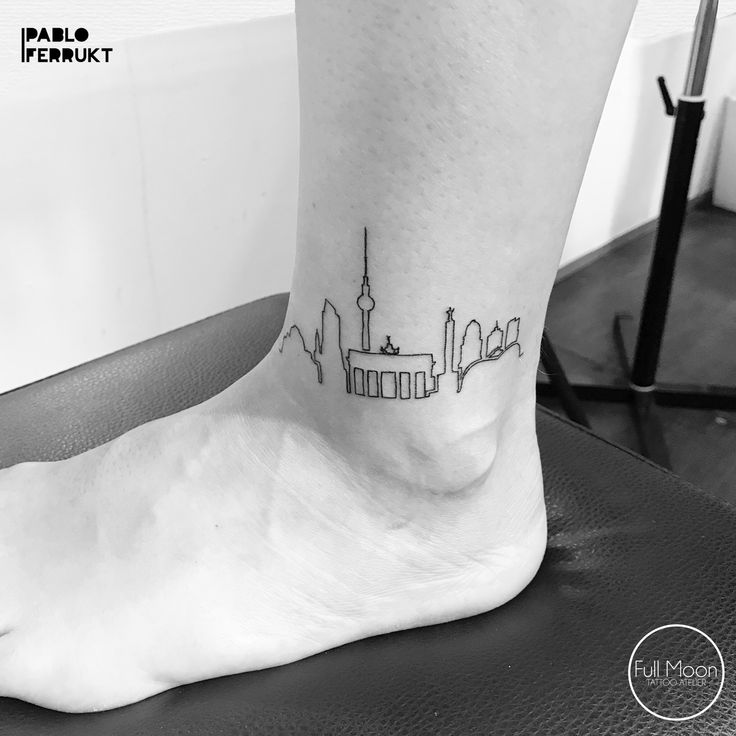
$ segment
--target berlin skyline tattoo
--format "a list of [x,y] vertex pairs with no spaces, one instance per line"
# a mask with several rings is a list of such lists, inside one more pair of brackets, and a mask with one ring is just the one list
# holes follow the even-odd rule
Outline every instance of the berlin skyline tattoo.
[[439,371],[435,372],[436,361],[432,353],[401,353],[400,346],[393,346],[389,334],[377,350],[372,350],[370,315],[376,304],[371,296],[368,272],[368,233],[364,227],[362,286],[356,302],[361,314],[361,349],[348,348],[346,353],[342,345],[341,318],[332,302],[325,297],[321,317],[321,328],[315,330],[313,351],[309,349],[302,332],[295,323],[282,336],[279,353],[291,352],[302,357],[315,372],[315,377],[320,384],[343,385],[347,393],[362,397],[392,399],[417,399],[426,398],[446,387],[459,393],[469,371],[477,365],[498,360],[510,350],[520,358],[523,354],[519,343],[520,317],[514,317],[507,321],[505,329],[500,327],[498,319],[484,340],[479,320],[473,319],[467,323],[459,348],[456,352],[454,307],[447,307],[444,328],[444,342]]

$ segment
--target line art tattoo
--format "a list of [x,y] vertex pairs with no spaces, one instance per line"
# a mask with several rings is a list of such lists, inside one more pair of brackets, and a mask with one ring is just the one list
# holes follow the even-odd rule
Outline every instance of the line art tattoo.
[[460,392],[468,372],[477,365],[497,360],[510,351],[515,351],[519,358],[523,355],[519,342],[520,320],[518,316],[508,320],[504,329],[497,320],[484,340],[480,322],[474,318],[466,326],[456,355],[454,307],[447,307],[444,328],[444,342],[439,371],[435,371],[436,361],[432,353],[400,353],[400,347],[392,344],[390,335],[386,335],[384,344],[379,346],[377,351],[371,349],[370,313],[375,308],[375,300],[371,297],[368,273],[368,229],[364,227],[363,276],[361,291],[356,301],[361,314],[361,349],[342,348],[341,317],[329,299],[324,300],[320,328],[315,329],[314,348],[310,350],[300,328],[294,323],[282,337],[278,352],[297,356],[314,369],[319,384],[344,385],[347,393],[362,397],[396,399],[416,399],[427,398],[447,385]]

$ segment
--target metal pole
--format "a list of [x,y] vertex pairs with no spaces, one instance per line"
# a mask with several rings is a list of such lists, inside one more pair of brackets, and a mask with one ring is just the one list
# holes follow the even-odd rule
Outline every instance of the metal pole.
[[639,392],[653,392],[677,256],[687,204],[687,198],[705,101],[702,94],[718,8],[718,0],[701,0],[695,30],[684,90],[678,101],[673,135],[654,251],[645,295],[630,382],[633,390]]
[[718,0],[701,0],[697,18],[687,75],[683,95],[688,96],[698,96],[702,95],[713,36],[717,17],[718,5]]

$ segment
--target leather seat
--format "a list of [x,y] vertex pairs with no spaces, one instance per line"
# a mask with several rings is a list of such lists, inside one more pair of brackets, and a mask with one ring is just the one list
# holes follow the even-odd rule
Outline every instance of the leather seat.
[[[541,408],[537,420],[549,517],[549,546],[539,573],[526,590],[502,608],[466,620],[365,639],[287,666],[181,686],[131,706],[102,713],[75,715],[57,713],[11,699],[0,699],[0,734],[93,736],[256,734],[535,734],[736,734],[736,680],[728,670],[736,658],[733,616],[736,602],[736,516],[734,510],[651,463]],[[205,400],[248,371],[264,355],[278,335],[288,296],[278,295],[246,305],[4,395],[0,399],[0,464],[64,458],[110,439],[136,425]],[[627,682],[628,659],[640,638],[655,627],[671,623],[691,624],[708,633],[720,647],[727,666],[722,695],[705,714],[680,724],[666,722],[645,711],[634,699]]]

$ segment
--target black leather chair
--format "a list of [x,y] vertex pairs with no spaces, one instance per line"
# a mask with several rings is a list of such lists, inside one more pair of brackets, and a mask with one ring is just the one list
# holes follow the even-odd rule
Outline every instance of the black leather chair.
[[[462,621],[371,638],[286,666],[179,687],[134,705],[102,713],[75,715],[57,713],[11,699],[0,699],[0,736],[111,736],[263,734],[530,734],[736,734],[736,640],[733,623],[736,595],[736,515],[734,510],[633,453],[617,447],[541,408],[537,420],[549,516],[549,548],[538,575],[525,591],[500,609]],[[256,364],[277,337],[288,296],[278,295],[235,309],[23,388],[0,397],[0,464],[64,458],[113,438],[136,425],[198,403],[226,387]],[[707,632],[719,645],[726,663],[726,681],[720,697],[704,715],[682,723],[668,723],[649,714],[634,700],[627,682],[628,658],[640,638],[655,627],[670,623],[691,624]]]

